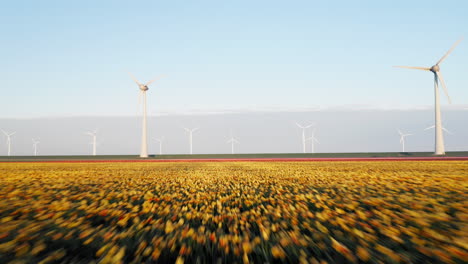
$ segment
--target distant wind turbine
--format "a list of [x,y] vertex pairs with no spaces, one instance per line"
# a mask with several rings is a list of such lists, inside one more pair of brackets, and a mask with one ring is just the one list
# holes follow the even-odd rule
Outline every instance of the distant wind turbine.
[[146,101],[147,103],[146,92],[149,90],[148,85],[159,79],[164,76],[161,76],[148,82],[144,84],[140,83],[130,72],[129,74],[138,86],[140,90],[139,98],[141,98],[142,96],[143,102],[143,110],[142,131],[142,137],[141,148],[140,157],[143,158],[147,158],[148,156],[147,135],[147,110]]
[[315,153],[315,143],[321,144],[320,143],[316,137],[315,136],[315,128],[314,130],[313,128],[312,133],[311,137],[310,137],[306,139],[311,141],[311,153]]
[[9,133],[3,130],[1,130],[6,137],[6,141],[8,149],[7,154],[9,157],[11,154],[11,136],[17,133],[15,132]]
[[190,129],[184,127],[184,128],[189,134],[189,138],[190,150],[190,154],[193,154],[192,141],[192,136],[193,132],[194,132],[200,128],[196,128]]
[[227,143],[231,143],[231,154],[234,154],[234,145],[237,144],[235,143],[240,144],[240,142],[232,136],[231,137],[227,142]]
[[164,138],[164,137],[160,138],[153,138],[153,140],[159,143],[159,155],[163,154],[162,153],[162,145]]
[[426,71],[431,71],[434,75],[434,83],[435,105],[435,155],[444,155],[445,153],[444,138],[443,140],[442,126],[440,106],[439,94],[438,83],[440,82],[446,95],[448,99],[449,103],[452,103],[448,93],[444,79],[440,71],[440,65],[454,49],[458,45],[462,39],[459,39],[440,60],[436,64],[429,68],[427,67],[422,67],[400,66],[396,66],[394,67],[413,69],[421,70]]
[[[453,135],[453,133],[448,130],[444,127],[442,125],[442,130],[447,133],[451,135]],[[433,126],[430,126],[424,129],[425,130],[427,130],[435,128],[435,125],[431,125]]]
[[91,155],[96,156],[96,139],[98,130],[96,128],[96,130],[84,133],[87,135],[91,136],[93,139],[92,143],[93,147],[93,154]]
[[306,153],[306,145],[305,130],[310,127],[314,125],[312,124],[305,126],[303,126],[299,124],[296,122],[295,124],[300,128],[302,129],[302,141],[303,149],[303,153]]
[[399,129],[398,132],[400,136],[400,142],[402,145],[402,152],[405,152],[405,137],[413,135],[414,134],[406,134],[402,133]]
[[34,152],[34,156],[37,156],[37,145],[41,142],[34,140],[36,139],[32,139],[33,146]]

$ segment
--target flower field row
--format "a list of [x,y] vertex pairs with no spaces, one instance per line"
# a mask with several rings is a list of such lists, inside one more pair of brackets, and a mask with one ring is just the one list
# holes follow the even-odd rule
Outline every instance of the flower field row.
[[439,161],[407,162],[301,162],[145,163],[0,163],[0,263],[75,263],[88,262],[111,263],[274,263],[278,262],[301,263],[466,263],[468,256],[468,161]]

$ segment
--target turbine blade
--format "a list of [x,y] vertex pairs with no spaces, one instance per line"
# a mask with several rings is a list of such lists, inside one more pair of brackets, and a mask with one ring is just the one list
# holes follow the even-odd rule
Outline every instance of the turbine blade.
[[438,78],[440,82],[442,85],[444,92],[447,97],[450,104],[451,104],[451,99],[448,93],[448,89],[447,88],[443,77],[441,73],[442,72],[437,72]]
[[140,90],[139,92],[137,106],[137,113],[141,112],[140,111],[140,105],[142,105],[143,95],[144,91]]
[[457,45],[461,42],[463,38],[460,38],[449,50],[436,64],[437,65],[438,65],[445,60],[448,55],[452,52]]
[[7,137],[8,135],[8,133],[2,129],[1,130]]
[[435,127],[435,125],[433,125],[424,129],[425,130],[431,129]]
[[304,128],[309,128],[315,124],[311,124],[307,126]]
[[453,135],[453,133],[448,130],[447,129],[443,127],[442,129],[449,134]]
[[428,71],[430,71],[430,68],[426,67],[421,67],[405,66],[393,66],[399,68],[414,69]]
[[138,81],[129,71],[128,73],[133,80],[134,80],[136,84],[140,86],[141,85],[139,81],[138,83]]
[[314,137],[315,142],[319,144],[321,143],[315,138]]
[[162,75],[155,78],[156,79],[151,80],[145,84],[147,86],[154,82],[155,81],[160,79],[166,77],[165,75]]
[[399,129],[397,130],[400,136],[402,135],[402,133]]
[[295,123],[298,127],[303,129],[304,127],[299,124],[296,122]]

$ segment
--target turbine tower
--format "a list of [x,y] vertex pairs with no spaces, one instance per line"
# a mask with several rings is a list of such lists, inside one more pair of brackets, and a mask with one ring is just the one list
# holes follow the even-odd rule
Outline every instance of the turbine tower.
[[436,64],[431,67],[422,67],[400,66],[396,66],[394,67],[413,69],[427,71],[431,71],[434,75],[434,84],[435,106],[435,155],[444,155],[445,153],[444,141],[443,137],[441,116],[439,94],[439,90],[438,85],[440,81],[441,86],[442,85],[444,92],[448,99],[449,103],[451,103],[451,99],[450,99],[446,85],[443,77],[440,71],[440,65],[454,49],[458,45],[462,39],[459,39],[440,60]]
[[146,93],[149,90],[148,85],[149,85],[158,79],[159,79],[163,76],[161,76],[148,82],[144,84],[140,83],[130,72],[129,74],[130,76],[135,82],[138,86],[140,90],[139,98],[141,98],[142,96],[143,102],[143,108],[142,129],[142,135],[141,148],[140,157],[143,158],[147,158],[148,156],[147,135],[147,120]]
[[34,140],[36,139],[32,139],[32,141],[34,152],[34,156],[37,156],[37,145],[41,142]]
[[7,150],[7,155],[10,156],[11,154],[11,136],[15,134],[16,132],[9,133],[3,130],[1,130],[6,137],[7,138],[6,140],[8,151]]
[[164,137],[160,138],[153,138],[153,140],[159,143],[159,155],[163,154],[162,153],[162,145],[164,138]]
[[302,141],[303,149],[303,153],[306,153],[306,145],[305,130],[310,127],[314,125],[312,124],[305,126],[303,126],[299,124],[296,122],[295,124],[300,128],[302,129]]
[[193,154],[192,141],[192,136],[193,132],[194,132],[200,128],[196,128],[190,129],[184,127],[184,128],[189,134],[189,138],[190,150],[190,154]]
[[402,145],[402,152],[405,152],[405,137],[413,135],[414,134],[403,134],[399,129],[398,132],[400,136],[400,142]]
[[234,154],[234,146],[236,143],[239,144],[241,143],[232,136],[231,137],[227,142],[227,143],[231,143],[231,154]]
[[93,154],[91,155],[96,156],[96,143],[97,131],[98,133],[97,128],[96,130],[84,133],[87,135],[91,136],[93,139],[92,143],[93,147]]
[[316,137],[315,136],[315,129],[312,130],[312,135],[306,140],[310,140],[311,142],[311,153],[315,153],[315,143],[321,144],[320,143]]

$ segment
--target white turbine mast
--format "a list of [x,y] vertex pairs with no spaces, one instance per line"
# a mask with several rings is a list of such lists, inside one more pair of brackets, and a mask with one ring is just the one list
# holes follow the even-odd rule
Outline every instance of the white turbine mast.
[[37,146],[40,142],[34,139],[32,139],[33,149],[34,156],[37,156]]
[[397,130],[400,136],[400,144],[402,144],[402,152],[405,152],[405,137],[413,135],[414,134],[406,134],[402,133],[399,129]]
[[395,67],[428,71],[432,72],[434,75],[434,83],[435,105],[435,155],[445,155],[445,149],[442,128],[442,124],[440,107],[439,92],[438,84],[440,83],[442,85],[444,92],[448,99],[449,103],[451,103],[451,99],[450,99],[446,85],[443,77],[440,71],[440,65],[454,49],[458,45],[462,39],[461,37],[448,51],[436,64],[431,67],[423,67],[401,66],[395,66]]
[[92,137],[92,143],[91,143],[93,146],[92,151],[92,155],[95,156],[96,156],[96,140],[98,131],[97,129],[93,131],[86,132],[85,135],[88,135]]
[[303,126],[299,124],[296,122],[295,124],[300,128],[302,129],[302,141],[303,149],[303,153],[306,153],[306,144],[305,131],[308,127],[309,128],[315,124],[310,124],[306,126]]
[[231,154],[234,154],[234,145],[236,144],[240,144],[240,142],[231,135],[231,138],[225,143],[230,143],[231,145]]
[[320,144],[320,143],[316,137],[315,134],[315,127],[312,131],[312,133],[311,137],[307,138],[307,140],[311,141],[311,153],[315,153],[315,143]]
[[164,137],[160,138],[153,138],[153,140],[159,143],[159,155],[163,154],[162,153],[162,144],[164,140]]
[[189,138],[190,150],[190,154],[193,154],[193,148],[192,144],[193,140],[192,134],[200,128],[196,127],[198,128],[189,129],[184,127],[184,130],[188,132],[189,134]]
[[11,136],[17,133],[15,132],[13,132],[9,133],[3,130],[1,130],[6,137],[7,151],[7,155],[10,156],[11,154]]
[[143,108],[142,129],[142,137],[141,146],[140,157],[143,158],[147,158],[148,156],[147,134],[147,103],[146,92],[149,90],[148,85],[149,85],[155,81],[163,77],[164,76],[161,76],[146,83],[140,83],[130,72],[129,74],[130,76],[135,82],[138,86],[140,90],[139,97],[143,99],[143,103],[142,108]]

